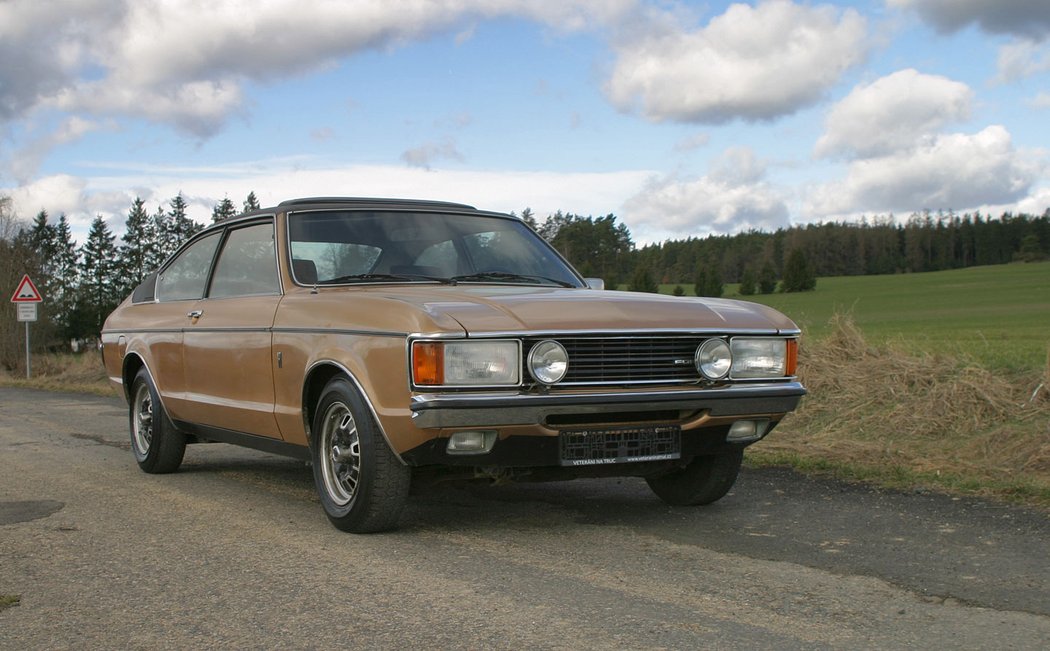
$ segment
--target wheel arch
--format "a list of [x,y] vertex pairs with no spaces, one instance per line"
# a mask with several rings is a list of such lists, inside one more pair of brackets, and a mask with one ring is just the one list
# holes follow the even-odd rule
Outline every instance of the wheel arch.
[[305,431],[310,445],[314,445],[312,426],[318,402],[325,387],[331,380],[337,377],[344,377],[352,384],[367,406],[374,422],[388,447],[402,465],[407,465],[393,445],[381,421],[370,397],[357,377],[344,364],[331,360],[318,360],[307,369],[303,386],[302,403],[302,413]]
[[128,353],[125,357],[122,363],[122,384],[125,397],[130,403],[131,395],[131,387],[139,371],[144,368],[149,376],[152,383],[156,388],[156,383],[143,358],[137,353]]

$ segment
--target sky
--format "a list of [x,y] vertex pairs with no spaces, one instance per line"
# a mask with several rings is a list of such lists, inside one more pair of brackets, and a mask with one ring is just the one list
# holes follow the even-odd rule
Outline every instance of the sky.
[[266,206],[304,196],[374,196],[452,200],[506,213],[530,208],[540,219],[559,210],[586,216],[615,214],[639,244],[821,222],[908,216],[923,211],[1043,214],[1050,206],[1050,8],[1048,0],[923,0],[707,2],[644,0],[0,0],[0,189],[22,219],[66,213],[80,242],[97,214],[119,235],[136,196],[153,212],[181,192],[194,219],[209,223],[212,208],[226,196],[240,207],[250,191]]

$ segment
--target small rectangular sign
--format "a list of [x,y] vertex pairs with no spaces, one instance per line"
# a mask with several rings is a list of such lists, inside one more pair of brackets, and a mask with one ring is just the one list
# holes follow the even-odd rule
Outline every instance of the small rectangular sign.
[[17,306],[17,322],[36,322],[38,318],[37,303],[19,303]]

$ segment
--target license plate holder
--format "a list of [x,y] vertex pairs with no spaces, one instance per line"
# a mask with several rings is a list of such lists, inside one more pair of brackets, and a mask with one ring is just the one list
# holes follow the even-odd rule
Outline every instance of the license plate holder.
[[681,428],[675,424],[655,426],[636,426],[563,430],[559,434],[560,461],[562,466],[584,466],[651,461],[673,460],[681,458]]

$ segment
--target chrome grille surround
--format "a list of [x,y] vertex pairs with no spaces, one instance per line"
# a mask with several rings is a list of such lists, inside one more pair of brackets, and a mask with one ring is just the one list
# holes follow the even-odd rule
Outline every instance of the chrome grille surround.
[[569,360],[569,369],[564,379],[556,386],[588,386],[656,384],[696,384],[703,380],[695,365],[695,355],[698,347],[712,335],[689,335],[616,335],[528,337],[524,340],[523,351],[526,358],[533,345],[545,339],[553,339],[566,348]]

